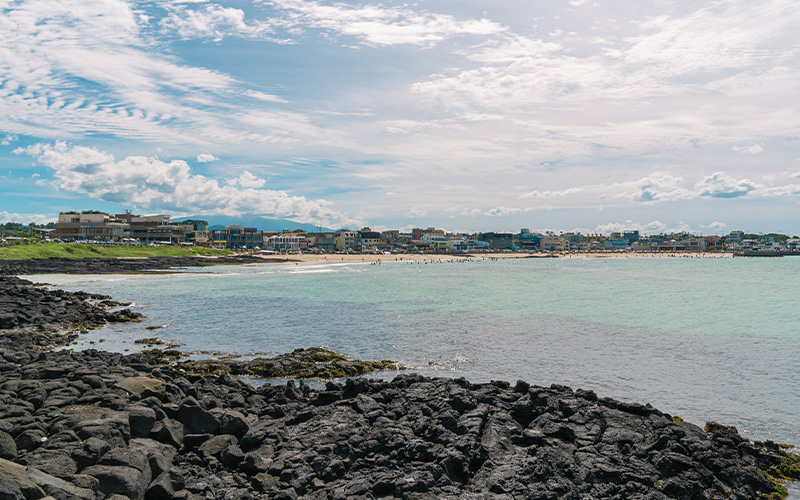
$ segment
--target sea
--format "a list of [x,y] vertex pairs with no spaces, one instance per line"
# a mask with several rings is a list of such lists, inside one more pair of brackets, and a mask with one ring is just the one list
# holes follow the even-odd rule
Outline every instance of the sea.
[[[647,404],[701,426],[710,420],[734,426],[747,438],[800,445],[800,258],[669,258],[473,259],[469,261],[408,261],[389,255],[379,263],[338,261],[332,255],[329,261],[311,264],[261,264],[178,269],[171,273],[108,275],[41,275],[31,279],[69,289],[108,294],[117,300],[133,302],[132,309],[147,316],[143,322],[108,326],[83,335],[73,349],[93,348],[130,353],[143,347],[134,340],[156,336],[182,345],[179,349],[196,358],[224,355],[269,356],[302,347],[323,346],[352,358],[368,360],[392,359],[421,374],[437,377],[464,377],[473,382],[522,380],[538,385],[558,384],[595,391],[599,396]],[[372,376],[391,379],[397,372],[382,372]]]

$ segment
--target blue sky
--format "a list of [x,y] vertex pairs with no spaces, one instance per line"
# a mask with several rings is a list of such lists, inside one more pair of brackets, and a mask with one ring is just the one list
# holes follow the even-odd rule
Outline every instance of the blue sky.
[[94,209],[183,215],[214,214],[279,217],[331,227],[399,228],[434,225],[454,231],[540,229],[599,231],[636,228],[646,232],[685,230],[710,234],[735,230],[800,233],[800,105],[799,3],[789,0],[696,2],[682,1],[439,1],[362,3],[319,0],[169,1],[0,0],[0,221],[47,221],[66,209]]

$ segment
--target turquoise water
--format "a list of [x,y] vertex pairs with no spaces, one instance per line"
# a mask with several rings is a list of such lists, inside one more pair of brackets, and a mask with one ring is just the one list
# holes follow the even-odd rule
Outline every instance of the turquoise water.
[[[325,346],[354,358],[396,360],[430,376],[465,377],[475,382],[500,379],[546,385],[554,383],[595,390],[599,395],[646,403],[700,425],[711,419],[737,427],[747,437],[800,444],[800,313],[798,309],[800,259],[510,259],[436,263],[385,262],[381,265],[353,264],[260,265],[208,268],[176,274],[101,276],[42,275],[34,279],[70,289],[106,293],[119,300],[135,300],[134,309],[147,315],[146,322],[102,329],[84,336],[79,347],[100,347],[117,351],[134,350],[133,339],[156,336],[182,341],[185,352],[205,350],[235,353],[286,352],[298,347]],[[145,331],[146,325],[168,325],[161,330]]]

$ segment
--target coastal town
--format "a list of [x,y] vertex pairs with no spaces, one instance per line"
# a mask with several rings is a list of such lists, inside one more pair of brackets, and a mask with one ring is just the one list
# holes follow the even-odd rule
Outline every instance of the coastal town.
[[580,252],[643,252],[647,253],[704,252],[768,253],[781,254],[800,251],[800,238],[781,234],[749,234],[742,231],[732,231],[726,235],[697,235],[684,232],[667,234],[645,235],[634,229],[606,234],[583,234],[579,232],[538,232],[523,228],[516,232],[451,233],[434,227],[414,228],[409,231],[393,230],[376,231],[366,227],[356,230],[322,230],[315,232],[300,230],[266,231],[238,225],[210,226],[207,221],[198,219],[173,220],[170,214],[136,215],[129,212],[114,215],[97,211],[69,211],[60,213],[56,222],[40,226],[16,224],[0,225],[5,244],[16,237],[4,235],[24,230],[45,241],[70,242],[91,242],[138,245],[172,245],[199,246],[240,251],[257,251],[269,253],[324,252],[367,253],[445,253],[460,254],[474,252],[534,252],[557,253]]

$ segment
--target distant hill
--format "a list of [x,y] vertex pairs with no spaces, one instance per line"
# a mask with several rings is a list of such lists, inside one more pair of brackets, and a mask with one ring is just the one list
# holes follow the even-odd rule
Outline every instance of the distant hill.
[[279,231],[300,229],[309,232],[331,231],[330,228],[322,227],[311,224],[297,222],[285,219],[272,218],[253,216],[240,216],[242,217],[219,215],[195,215],[197,216],[175,218],[176,222],[188,219],[196,219],[208,221],[209,229],[217,229],[217,227],[223,228],[230,225],[238,225],[246,227],[254,227],[261,231]]

